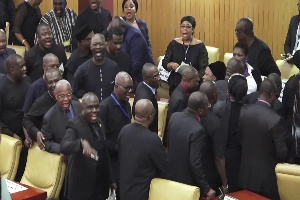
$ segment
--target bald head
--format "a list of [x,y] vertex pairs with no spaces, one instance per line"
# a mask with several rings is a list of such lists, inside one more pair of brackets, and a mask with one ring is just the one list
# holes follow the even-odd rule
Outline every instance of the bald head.
[[122,71],[118,73],[115,78],[115,84],[120,84],[125,82],[129,80],[132,80],[131,76],[126,72],[124,71]]
[[44,71],[46,71],[51,68],[58,68],[59,66],[59,60],[57,56],[51,53],[46,54],[43,58],[43,67]]
[[282,83],[281,78],[277,73],[272,73],[268,75],[268,79],[272,81],[276,84],[277,88],[282,87]]
[[150,63],[145,63],[142,69],[142,76],[145,77],[151,77],[153,72],[152,72],[154,68],[157,68],[154,64]]
[[188,66],[190,67],[185,67],[187,68],[183,69],[182,74],[182,81],[188,81],[192,79],[193,77],[198,76],[198,72],[194,67]]
[[193,110],[196,111],[200,108],[202,108],[208,105],[208,99],[205,93],[198,91],[194,92],[190,95],[190,96],[188,100],[188,108]]
[[85,105],[89,102],[87,101],[93,100],[94,101],[98,101],[99,103],[99,100],[97,96],[98,95],[93,94],[95,93],[89,92],[87,93],[85,93],[82,98],[82,105]]
[[105,42],[105,38],[104,35],[100,34],[101,33],[98,33],[94,34],[94,35],[91,39],[91,43],[92,43],[96,40],[100,40]]
[[274,94],[275,96],[276,91],[277,91],[275,83],[267,78],[268,79],[264,79],[264,82],[263,80],[260,86],[259,93],[260,98],[262,96],[269,98]]
[[10,70],[10,69],[14,68],[17,62],[23,59],[22,58],[20,55],[16,54],[12,54],[10,55],[9,55],[5,62],[7,70],[8,73]]
[[217,98],[217,88],[214,82],[212,81],[204,81],[206,82],[202,82],[202,84],[200,86],[199,91],[204,93],[206,94],[211,105],[212,105],[216,102]]
[[249,18],[242,18],[237,22],[241,24],[242,24],[242,28],[245,30],[245,34],[252,36],[254,34],[253,31],[253,21]]
[[69,82],[68,81],[63,79],[64,80],[59,80],[56,84],[54,91],[56,93],[57,93],[63,88],[69,88],[67,89],[71,90],[71,86]]
[[147,99],[140,99],[140,101],[139,99],[135,105],[135,115],[141,117],[146,117],[150,115],[154,112],[155,112],[155,111],[154,107],[151,101]]
[[234,58],[231,58],[228,62],[226,72],[225,80],[228,80],[231,75],[235,73],[238,73],[243,75],[245,71],[245,69],[242,61],[239,60],[233,57]]
[[126,24],[125,20],[121,17],[120,16],[116,16],[112,19],[111,24],[111,28],[115,28],[116,27],[120,28],[125,29],[126,25]]
[[6,32],[2,29],[0,29],[0,36],[1,38],[4,37],[6,38]]

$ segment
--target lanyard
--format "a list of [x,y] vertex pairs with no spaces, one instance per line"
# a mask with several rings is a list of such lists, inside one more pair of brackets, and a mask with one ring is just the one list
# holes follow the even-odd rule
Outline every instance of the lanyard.
[[244,75],[244,77],[247,77],[248,69],[247,65],[246,64],[246,69]]
[[185,56],[184,63],[187,64],[188,64],[186,58],[187,53],[189,49],[191,43],[191,39],[188,46],[186,50],[185,48],[184,41],[182,40],[183,47],[185,52]]
[[126,113],[122,106],[120,104],[114,96],[112,93],[111,96],[115,102],[116,102],[119,107],[129,120],[130,120],[130,115],[129,117],[128,113]]

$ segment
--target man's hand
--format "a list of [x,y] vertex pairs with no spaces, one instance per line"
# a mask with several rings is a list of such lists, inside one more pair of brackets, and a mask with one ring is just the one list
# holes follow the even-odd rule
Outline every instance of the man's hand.
[[215,190],[211,189],[207,194],[207,199],[211,200],[215,198],[216,192]]
[[44,145],[43,140],[45,140],[45,139],[42,132],[40,131],[38,131],[37,134],[37,142],[39,147],[43,152],[45,149],[45,143]]
[[97,156],[97,151],[91,147],[88,141],[86,140],[82,140],[81,143],[83,149],[83,153],[86,157],[90,158],[91,156],[91,154],[94,154],[92,155]]

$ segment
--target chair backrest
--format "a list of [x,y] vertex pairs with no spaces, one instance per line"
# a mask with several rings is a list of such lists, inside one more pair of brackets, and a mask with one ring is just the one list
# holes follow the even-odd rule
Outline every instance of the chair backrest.
[[295,74],[298,74],[299,73],[299,69],[294,65],[292,65],[283,60],[277,60],[276,63],[281,73],[281,78],[284,79],[288,79]]
[[166,124],[168,108],[168,103],[163,102],[159,101],[158,102],[158,135],[161,139],[162,141],[163,139],[164,133]]
[[209,64],[214,62],[219,61],[219,57],[220,53],[219,48],[214,47],[210,46],[206,46],[207,52],[208,52]]
[[28,154],[26,166],[23,176],[20,182],[27,185],[35,187],[42,190],[47,191],[47,198],[51,198],[58,199],[60,191],[62,187],[65,174],[66,165],[61,156],[57,154],[48,153],[48,152],[40,150],[36,142],[28,151]]
[[177,182],[164,179],[156,178],[155,178],[151,181],[149,195],[149,200],[199,200],[200,194],[200,189],[197,187],[184,184]]
[[224,55],[223,63],[224,62],[227,68],[227,64],[230,58],[231,59],[233,57],[233,53],[226,52]]
[[6,26],[5,31],[6,33],[7,43],[8,45],[9,35],[9,29],[10,25],[9,22],[6,22]]
[[280,197],[281,200],[283,200],[300,199],[300,165],[289,164],[287,163],[281,164],[281,163],[276,165],[275,170],[277,179],[278,189]]
[[7,45],[7,48],[11,48],[15,50],[18,55],[20,55],[23,59],[25,55],[25,46],[13,45]]
[[17,170],[19,162],[20,154],[22,148],[22,144],[21,140],[12,137],[4,134],[1,134],[0,153],[0,167],[1,177],[4,178],[11,180],[14,180]]

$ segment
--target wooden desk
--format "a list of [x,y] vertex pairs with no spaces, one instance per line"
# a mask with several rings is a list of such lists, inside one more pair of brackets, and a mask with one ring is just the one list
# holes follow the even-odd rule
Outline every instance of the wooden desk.
[[17,182],[15,182],[29,189],[26,190],[11,194],[11,196],[12,200],[46,200],[47,196],[47,192],[30,186]]
[[[271,200],[267,198],[252,192],[247,190],[240,190],[242,191],[232,192],[234,193],[229,193],[229,197],[230,196],[237,198],[239,200]],[[218,197],[217,197],[213,200],[218,200]]]

